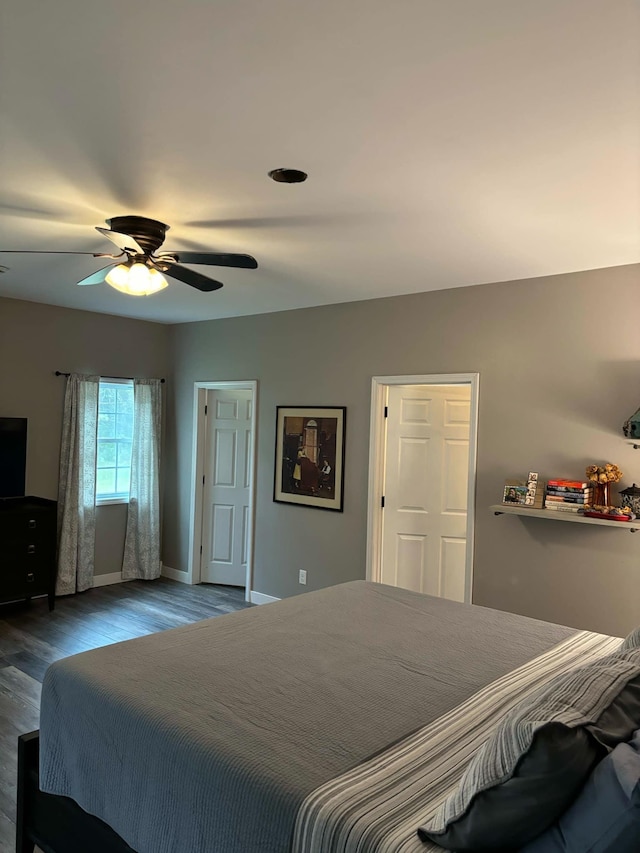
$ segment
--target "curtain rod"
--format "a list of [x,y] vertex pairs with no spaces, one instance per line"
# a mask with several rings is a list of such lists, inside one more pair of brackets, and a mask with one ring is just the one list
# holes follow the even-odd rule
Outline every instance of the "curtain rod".
[[[105,377],[105,378],[133,380],[133,377],[113,376]],[[62,372],[56,369],[55,374],[57,376],[63,376],[67,377],[71,374],[67,372]],[[161,377],[160,382],[164,384],[165,383],[165,379]]]

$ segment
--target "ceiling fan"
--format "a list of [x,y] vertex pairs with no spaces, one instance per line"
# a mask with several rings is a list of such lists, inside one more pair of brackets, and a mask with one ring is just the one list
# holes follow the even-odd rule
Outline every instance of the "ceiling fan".
[[[158,221],[139,216],[130,215],[114,217],[105,221],[110,228],[96,227],[97,231],[114,243],[120,250],[118,254],[103,253],[26,250],[31,253],[90,255],[97,258],[109,258],[119,262],[110,264],[78,282],[81,286],[98,284],[106,282],[116,289],[129,295],[149,295],[166,287],[168,283],[163,274],[180,281],[203,292],[210,292],[224,287],[222,283],[181,265],[183,263],[253,269],[258,267],[256,260],[248,254],[182,251],[158,251],[164,241],[169,226]],[[12,250],[0,250],[4,254]]]

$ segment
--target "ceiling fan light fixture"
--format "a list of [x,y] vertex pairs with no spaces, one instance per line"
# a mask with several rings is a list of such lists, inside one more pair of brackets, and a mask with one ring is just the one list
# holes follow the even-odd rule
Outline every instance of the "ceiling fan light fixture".
[[[115,261],[76,282],[80,286],[102,285],[105,281],[113,288],[127,295],[138,296],[150,295],[168,287],[168,282],[163,274],[203,293],[210,293],[223,287],[223,283],[181,264],[228,267],[253,271],[259,267],[256,259],[246,253],[197,251],[156,253],[162,244],[169,226],[156,220],[131,215],[110,218],[107,222],[112,228],[97,227],[97,231],[116,245],[119,250],[118,254],[99,252],[47,250],[26,250],[26,254],[65,254],[91,256],[95,258],[108,258]],[[0,253],[23,253],[22,250],[8,250],[0,249]],[[125,256],[126,260],[119,264],[116,260]],[[0,273],[8,269],[0,265]]]
[[128,282],[129,272],[129,264],[119,264],[108,273],[105,278],[106,282],[116,289],[121,290],[125,287]]
[[143,262],[120,264],[108,273],[105,279],[107,283],[115,289],[127,295],[136,296],[146,296],[160,291],[168,286],[166,278],[157,270],[148,267]]

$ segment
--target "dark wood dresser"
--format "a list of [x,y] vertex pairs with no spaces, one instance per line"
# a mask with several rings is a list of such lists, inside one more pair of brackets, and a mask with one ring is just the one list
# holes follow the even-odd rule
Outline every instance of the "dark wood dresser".
[[0,603],[48,595],[49,609],[53,611],[55,598],[57,531],[57,502],[49,499],[29,496],[0,499]]

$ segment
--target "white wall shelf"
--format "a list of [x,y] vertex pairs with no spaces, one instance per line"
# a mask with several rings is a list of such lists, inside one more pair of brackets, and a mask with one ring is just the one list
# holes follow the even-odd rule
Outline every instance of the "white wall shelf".
[[508,514],[540,518],[555,521],[605,526],[628,531],[635,534],[640,528],[640,519],[629,522],[621,522],[582,516],[576,513],[565,512],[516,506],[509,506],[500,504],[490,506],[495,515]]

